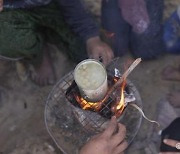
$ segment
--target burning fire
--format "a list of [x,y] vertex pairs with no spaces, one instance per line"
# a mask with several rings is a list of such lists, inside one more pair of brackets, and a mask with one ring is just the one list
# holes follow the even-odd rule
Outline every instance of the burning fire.
[[[110,109],[116,117],[119,117],[122,113],[124,111],[125,105],[124,91],[126,84],[126,80],[124,80],[122,84],[120,92],[120,96],[116,98],[117,101],[111,105],[111,109]],[[101,100],[103,101],[95,102],[90,102],[86,100],[82,97],[78,95],[75,95],[76,100],[80,105],[82,109],[87,110],[93,110],[97,112],[99,112],[102,107],[102,106],[106,100],[106,99]],[[119,80],[116,78],[114,78],[114,81],[116,82]]]
[[95,102],[97,103],[86,101],[83,97],[76,95],[75,97],[77,102],[79,103],[82,109],[87,110],[93,109],[94,111],[98,112],[100,110],[103,103],[101,102]]
[[125,103],[124,90],[126,85],[126,81],[124,80],[121,87],[121,92],[120,96],[122,97],[117,97],[117,104],[116,102],[115,107],[114,105],[111,109],[113,113],[114,113],[116,117],[119,117],[122,113],[123,112],[125,107]]

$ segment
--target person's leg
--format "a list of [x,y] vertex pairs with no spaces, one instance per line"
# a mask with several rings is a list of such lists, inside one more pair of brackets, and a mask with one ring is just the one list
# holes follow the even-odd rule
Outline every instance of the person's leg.
[[13,58],[18,57],[24,57],[30,59],[34,59],[38,57],[41,57],[42,53],[42,50],[43,38],[40,34],[36,32],[36,27],[30,18],[28,12],[21,10],[4,10],[4,11],[0,13],[0,55],[9,57]]
[[33,81],[39,85],[43,86],[46,85],[50,84],[54,84],[56,79],[54,69],[53,64],[50,53],[50,49],[49,44],[45,43],[44,44],[42,50],[43,50],[43,54],[41,59],[42,60],[38,62],[40,63],[36,63],[32,65],[31,66],[29,70],[30,70],[30,76]]
[[19,9],[17,10],[4,10],[4,11],[0,13],[0,45],[1,43],[0,50],[0,54],[4,56],[13,57],[24,57],[24,60],[26,60],[34,66],[34,68],[36,76],[33,76],[33,80],[34,80],[39,84],[44,84],[48,81],[48,82],[54,80],[54,76],[51,63],[50,63],[49,59],[43,50],[44,50],[44,38],[42,34],[38,31],[38,26],[35,22],[30,10],[23,10]]
[[45,36],[46,37],[46,41],[54,44],[68,55],[70,59],[76,62],[78,62],[87,58],[88,58],[86,51],[85,44],[79,37],[72,32],[69,26],[65,21],[63,16],[61,12],[61,8],[55,3],[52,3],[49,5],[33,9],[32,10],[31,15],[35,17],[35,22],[41,26],[40,29]]
[[145,0],[148,12],[148,14],[150,18],[150,24],[147,30],[141,34],[139,34],[132,32],[131,39],[131,50],[134,56],[137,57],[141,57],[144,59],[151,59],[157,57],[162,54],[162,53],[164,50],[164,45],[162,37],[163,35],[162,26],[161,21],[162,23],[163,7],[163,0]]
[[101,17],[102,27],[106,32],[106,34],[107,38],[111,45],[113,49],[115,56],[121,56],[128,52],[129,39],[130,27],[129,25],[122,17],[120,9],[118,6],[118,1],[116,0],[103,0],[102,3]]

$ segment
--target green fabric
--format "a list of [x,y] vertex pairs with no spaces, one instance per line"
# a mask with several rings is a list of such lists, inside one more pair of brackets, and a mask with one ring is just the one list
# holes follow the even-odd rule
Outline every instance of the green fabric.
[[63,49],[68,55],[68,56],[74,60],[80,60],[86,57],[85,48],[83,43],[71,32],[69,27],[66,24],[63,18],[59,8],[54,4],[49,4],[51,5],[36,8],[29,10],[15,9],[17,10],[5,10],[0,13],[0,55],[11,57],[19,57],[23,56],[29,59],[36,59],[40,60],[42,56],[43,51],[43,46],[45,42],[55,43],[59,47]]

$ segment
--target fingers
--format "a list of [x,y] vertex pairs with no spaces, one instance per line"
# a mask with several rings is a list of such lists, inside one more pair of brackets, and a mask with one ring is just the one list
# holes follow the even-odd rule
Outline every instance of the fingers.
[[114,58],[114,54],[111,48],[110,47],[107,51],[107,56],[108,54],[109,59],[113,59]]
[[113,52],[112,52],[111,48],[106,45],[105,46],[103,52],[100,53],[104,55],[101,56],[104,57],[103,60],[104,65],[106,65],[110,63],[114,56]]
[[112,144],[115,146],[119,145],[124,139],[126,135],[126,130],[125,126],[119,123],[118,124],[118,133],[113,136],[112,139]]
[[128,146],[128,144],[125,140],[124,142],[120,144],[120,145],[116,147],[113,153],[114,154],[119,154],[123,152]]
[[108,57],[106,49],[101,47],[99,47],[96,49],[96,53],[94,50],[91,54],[90,56],[89,54],[89,57],[97,60],[101,60],[99,59],[102,58],[102,62],[105,66],[106,65],[108,64],[110,60],[109,59],[111,58]]
[[176,145],[178,142],[179,141],[168,139],[164,139],[163,142],[168,145],[174,147],[176,147]]
[[105,43],[101,41],[99,37],[96,37],[92,38],[88,40],[87,41],[87,50],[89,57],[89,58],[93,58],[94,59],[99,60],[99,59],[101,56],[104,64],[105,65],[106,65],[111,61],[114,56],[113,52],[109,46]]
[[114,56],[113,53],[109,52],[111,51],[104,50],[101,50],[94,52],[90,55],[89,54],[89,58],[94,58],[92,59],[101,60],[98,58],[102,57],[102,61],[104,65],[105,65],[109,64],[113,57]]
[[88,54],[89,58],[96,59],[98,60],[99,59],[99,55],[96,51],[95,53],[90,53]]
[[115,116],[114,115],[111,119],[111,121],[110,121],[108,126],[104,132],[103,135],[107,137],[111,137],[117,128],[118,126],[117,121]]
[[102,61],[104,65],[107,65],[109,62],[109,57],[108,57],[106,52],[104,50],[104,54],[103,52],[101,53],[100,54],[102,58],[103,61]]

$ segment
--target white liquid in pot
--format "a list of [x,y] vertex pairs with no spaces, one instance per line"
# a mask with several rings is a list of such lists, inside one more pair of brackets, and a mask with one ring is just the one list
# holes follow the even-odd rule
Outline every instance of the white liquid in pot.
[[75,77],[77,84],[81,86],[81,88],[90,90],[94,90],[101,86],[106,79],[106,72],[104,68],[99,64],[95,62],[87,62],[85,63],[80,65],[76,71],[75,76]]

